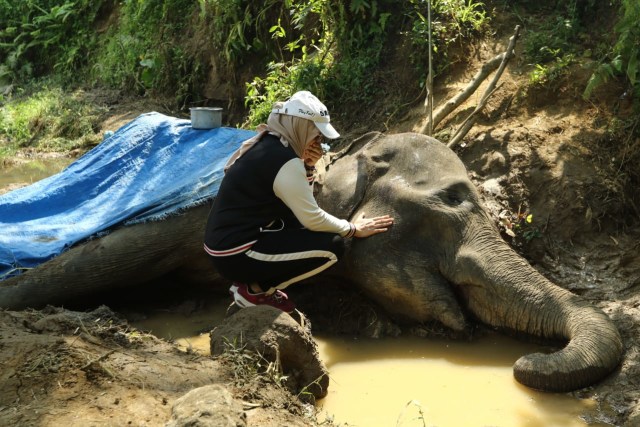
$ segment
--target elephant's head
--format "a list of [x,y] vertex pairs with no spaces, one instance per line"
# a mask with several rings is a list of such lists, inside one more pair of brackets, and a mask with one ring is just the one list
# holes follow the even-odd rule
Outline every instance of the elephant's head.
[[343,273],[389,311],[418,321],[437,320],[456,331],[465,327],[464,309],[482,322],[505,330],[568,342],[564,349],[552,354],[533,354],[524,356],[515,363],[514,374],[518,381],[533,388],[552,391],[569,391],[590,385],[611,372],[619,363],[622,353],[622,342],[617,329],[605,314],[579,297],[555,285],[542,276],[506,244],[484,208],[463,164],[455,154],[436,139],[416,134],[381,135],[369,134],[356,141],[331,165],[317,197],[320,204],[328,211],[340,217],[354,217],[364,212],[368,216],[391,214],[396,222],[388,232],[366,239],[355,239],[344,257]]

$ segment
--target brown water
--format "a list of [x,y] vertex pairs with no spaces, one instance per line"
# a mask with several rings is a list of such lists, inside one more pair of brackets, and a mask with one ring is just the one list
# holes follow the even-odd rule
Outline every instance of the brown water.
[[201,308],[185,315],[184,310],[162,309],[155,309],[151,307],[142,307],[141,311],[145,313],[146,319],[131,322],[136,329],[147,331],[158,337],[175,341],[178,347],[184,350],[190,349],[199,353],[210,355],[210,343],[208,331],[223,321],[228,305],[231,301],[223,301],[213,301],[206,304]]
[[[512,365],[521,355],[540,350],[537,346],[520,342],[500,335],[491,335],[468,342],[412,338],[391,338],[378,340],[337,337],[316,337],[321,357],[330,372],[331,379],[328,397],[318,402],[319,420],[332,419],[336,425],[373,427],[398,426],[408,427],[440,426],[553,427],[603,426],[607,424],[587,424],[580,416],[597,411],[595,401],[575,398],[567,394],[554,394],[537,392],[519,384],[513,379]],[[209,355],[209,338],[207,333],[197,333],[204,328],[211,328],[222,321],[229,300],[210,304],[203,310],[188,316],[173,312],[159,311],[148,313],[147,319],[133,323],[136,328],[152,331],[157,336],[173,339],[181,347]]]
[[18,164],[5,167],[0,167],[0,194],[14,188],[32,184],[40,180],[60,172],[73,161],[73,159],[64,157],[58,157],[54,158],[50,158],[27,161]]
[[[512,365],[521,355],[535,351],[537,347],[496,335],[476,339],[472,342],[448,341],[407,338],[374,340],[337,337],[317,337],[321,357],[330,371],[331,381],[328,396],[318,403],[320,419],[332,418],[336,425],[375,427],[449,426],[552,427],[558,426],[569,427],[588,425],[580,418],[584,413],[596,411],[595,401],[578,399],[566,394],[550,394],[537,392],[522,386],[513,379]],[[138,329],[149,331],[159,337],[174,340],[180,348],[209,354],[209,337],[206,331],[223,321],[228,300],[208,303],[197,310],[160,309],[152,306],[136,309],[145,313],[146,318],[132,323]],[[70,163],[70,158],[39,160],[0,170],[0,192],[16,183],[32,183],[60,171]],[[606,424],[587,424],[596,427]]]
[[537,392],[519,384],[513,379],[512,365],[521,355],[535,351],[536,347],[497,334],[467,342],[411,338],[373,340],[330,338],[318,340],[322,358],[330,372],[331,380],[329,394],[320,404],[322,417],[334,417],[335,421],[361,426],[523,426],[538,427],[561,426],[571,427],[588,425],[579,416],[595,408],[595,401],[577,399],[565,394],[552,394]]

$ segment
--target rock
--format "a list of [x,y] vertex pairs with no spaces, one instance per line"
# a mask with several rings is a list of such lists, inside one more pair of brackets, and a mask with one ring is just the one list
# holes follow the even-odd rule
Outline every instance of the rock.
[[627,426],[636,426],[640,425],[640,408],[637,404],[637,401],[635,405],[630,405],[631,407],[632,408],[625,424]]
[[233,399],[231,393],[224,387],[220,385],[210,385],[191,390],[188,393],[177,399],[172,408],[172,414],[171,419],[166,425],[166,427],[242,427],[247,426],[246,419],[246,415],[240,402]]
[[103,305],[90,312],[77,312],[65,310],[64,308],[49,306],[42,310],[43,316],[37,320],[27,325],[32,330],[39,333],[47,332],[64,333],[69,333],[79,330],[84,331],[88,328],[92,328],[101,325],[107,325],[111,322],[116,323],[124,322],[108,307]]
[[486,194],[496,197],[503,197],[503,190],[498,179],[493,178],[485,181],[480,185],[481,190]]
[[[316,398],[326,397],[329,380],[328,371],[319,357],[318,348],[310,332],[305,329],[288,314],[269,306],[256,306],[241,310],[225,319],[223,323],[214,329],[211,333],[211,355],[220,355],[224,353],[230,342],[245,350],[256,352],[269,362],[279,363],[284,374],[288,376],[287,385],[295,393],[310,393]],[[300,313],[301,324],[307,324],[306,318]]]

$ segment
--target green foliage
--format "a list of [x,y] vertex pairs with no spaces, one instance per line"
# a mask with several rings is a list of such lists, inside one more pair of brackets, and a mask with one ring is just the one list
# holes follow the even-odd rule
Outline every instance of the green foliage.
[[[321,0],[309,2],[305,8],[302,4],[292,5],[290,17],[285,23],[279,15],[276,25],[269,27],[268,31],[277,48],[271,53],[278,59],[268,62],[266,77],[257,76],[250,82],[246,84],[245,104],[250,110],[247,121],[248,125],[256,125],[266,120],[274,103],[287,98],[298,90],[306,89],[312,91],[322,98],[324,93],[320,87],[331,57],[326,49],[331,43],[325,38],[319,39],[320,48],[316,44],[316,37],[322,37],[322,30],[326,31],[323,37],[332,37],[332,33],[327,30],[328,23],[322,20],[327,1]],[[305,22],[312,22],[316,24],[313,28],[305,27]]]
[[[247,85],[246,106],[251,107],[250,124],[264,120],[274,101],[283,99],[299,89],[309,89],[325,100],[340,99],[341,104],[365,107],[380,94],[379,82],[374,75],[391,39],[400,35],[408,35],[415,47],[416,66],[424,70],[424,63],[417,60],[428,47],[424,44],[426,3],[422,0],[413,0],[406,3],[389,0],[310,0],[303,2],[292,0],[269,0],[262,2],[237,0],[124,0],[115,5],[111,2],[83,0],[1,0],[0,16],[11,23],[1,34],[2,47],[7,59],[0,68],[0,79],[21,81],[52,72],[65,73],[69,80],[87,71],[91,82],[138,93],[172,94],[180,105],[200,101],[205,77],[212,67],[222,80],[233,81],[239,68],[249,64],[259,70],[266,70]],[[447,45],[480,30],[487,21],[483,3],[466,0],[436,0],[434,4],[434,46],[442,54],[441,69],[445,69]],[[415,29],[402,32],[407,25]]]
[[0,4],[0,21],[4,24],[0,32],[0,58],[5,58],[0,65],[0,82],[10,83],[19,80],[25,80],[52,72],[71,78],[76,70],[86,64],[88,55],[95,45],[96,35],[91,27],[102,2],[89,0],[3,0]]
[[331,109],[332,103],[339,99],[342,106],[356,112],[365,108],[375,99],[381,95],[381,90],[375,76],[375,71],[387,55],[384,50],[389,39],[398,32],[401,15],[394,14],[398,7],[397,2],[387,1],[379,1],[351,0],[346,8],[341,2],[334,2],[324,18],[325,22],[324,27],[332,30],[325,33],[325,42],[318,56],[326,60],[315,68],[322,72],[317,81],[316,91],[326,100]]
[[[522,41],[524,58],[535,67],[530,75],[530,81],[537,85],[546,85],[551,83],[568,72],[568,67],[576,62],[576,58],[584,53],[576,50],[576,46],[581,46],[583,41],[589,38],[588,32],[595,16],[602,5],[594,0],[572,0],[565,2],[545,1],[541,0],[533,2],[522,1],[514,2],[511,6],[516,14],[520,16],[526,30]],[[542,9],[546,10],[541,19],[537,13]],[[549,14],[556,16],[553,20],[548,18]]]
[[361,0],[350,0],[347,9],[342,2],[337,2],[333,5],[339,13],[326,16],[332,19],[335,30],[335,36],[341,52],[347,55],[357,54],[369,47],[378,45],[386,39],[389,20],[396,5],[391,1]]
[[303,38],[313,36],[313,30],[306,28],[292,18],[291,10],[298,10],[294,17],[298,20],[317,6],[307,2],[303,8],[298,2],[274,0],[259,2],[244,0],[200,0],[196,2],[188,0],[127,0],[121,6],[118,25],[111,28],[106,41],[102,43],[95,57],[92,75],[96,82],[142,93],[169,93],[174,95],[177,102],[183,105],[199,101],[209,67],[213,65],[221,80],[233,80],[236,71],[249,58],[251,63],[260,64],[282,59],[289,61],[293,59],[291,52],[298,48],[297,42]]
[[[484,3],[464,0],[433,0],[431,8],[433,32],[438,35],[437,39],[449,44],[456,41],[469,37],[483,29],[489,21],[484,8]],[[416,39],[424,40],[428,39],[427,27],[427,16],[428,12],[427,7],[427,2],[423,0],[410,0],[412,7],[408,12],[408,15],[413,18],[413,31],[416,31]]]
[[97,144],[100,139],[98,126],[101,110],[87,102],[82,100],[81,93],[65,93],[58,87],[52,89],[45,85],[38,88],[32,93],[26,93],[13,99],[7,100],[0,108],[0,151],[5,156],[13,154],[16,150],[28,147],[37,149],[41,151],[69,151],[76,148],[85,148]]
[[638,24],[640,20],[640,3],[636,0],[621,0],[621,16],[615,27],[617,40],[612,49],[593,74],[584,92],[584,97],[589,98],[595,89],[608,80],[616,76],[625,76],[632,90],[636,103],[640,103],[640,28]]
[[[367,106],[380,95],[381,89],[375,75],[381,61],[386,56],[385,49],[392,39],[399,35],[407,37],[414,48],[411,55],[416,66],[425,71],[425,59],[428,54],[426,12],[427,4],[422,0],[406,2],[354,0],[347,2],[332,0],[317,0],[308,3],[308,7],[304,8],[292,1],[291,20],[295,28],[304,28],[302,32],[291,34],[280,22],[270,28],[273,38],[291,40],[286,45],[288,56],[281,51],[277,59],[269,64],[266,77],[257,77],[247,85],[246,105],[252,110],[247,123],[254,125],[265,121],[275,101],[285,99],[297,90],[309,89],[326,102],[331,110],[333,100],[339,99],[342,106],[350,106],[352,111]],[[441,52],[441,71],[447,66],[446,51],[452,43],[479,33],[488,21],[483,3],[463,0],[443,1],[434,2],[434,45],[437,52]],[[408,24],[410,31],[404,29]]]
[[189,25],[193,12],[197,10],[194,2],[187,0],[126,0],[120,5],[118,25],[111,26],[93,56],[91,75],[94,82],[143,94],[148,91],[171,92],[179,102],[190,96],[194,79],[202,79],[202,66],[200,58],[186,51],[185,45],[191,30]]
[[319,90],[321,80],[326,69],[322,64],[302,59],[293,61],[289,66],[281,62],[277,63],[271,62],[268,66],[268,72],[264,78],[255,77],[252,82],[246,84],[247,94],[245,98],[245,105],[249,107],[248,124],[254,126],[266,122],[274,103],[286,99],[298,90],[309,89],[322,98],[323,92]]
[[534,63],[546,63],[554,60],[563,54],[568,53],[572,46],[573,39],[575,38],[580,27],[574,16],[570,18],[560,15],[554,20],[548,20],[542,23],[536,30],[528,32],[525,38],[523,52],[528,60]]
[[560,78],[569,74],[569,66],[575,62],[575,56],[572,54],[567,54],[562,56],[558,56],[549,64],[541,65],[543,64],[536,64],[534,69],[529,76],[530,83],[534,85],[545,86],[560,79]]
[[[248,123],[254,125],[265,121],[274,102],[285,99],[298,90],[310,90],[322,99],[340,98],[343,103],[365,102],[374,96],[373,80],[369,77],[379,60],[386,34],[386,27],[390,14],[380,9],[380,2],[352,0],[346,8],[343,2],[321,0],[309,3],[308,7],[297,7],[292,10],[291,22],[296,30],[306,28],[305,32],[295,32],[291,36],[280,22],[269,29],[274,40],[292,40],[279,50],[279,59],[268,64],[268,72],[265,78],[257,77],[247,85],[246,105],[250,108]],[[313,25],[312,29],[304,27],[306,23]]]
[[[566,72],[566,68],[580,57],[595,55],[590,48],[585,52],[578,52],[575,48],[597,40],[592,36],[591,31],[601,31],[593,26],[598,14],[610,7],[618,8],[620,17],[615,27],[616,42],[609,43],[604,34],[604,40],[595,46],[595,54],[602,58],[599,65],[591,76],[583,94],[584,98],[589,98],[595,89],[614,77],[625,77],[631,88],[630,92],[637,104],[640,99],[640,27],[640,3],[636,0],[616,0],[612,2],[599,2],[595,0],[574,0],[563,2],[538,0],[534,1],[521,0],[514,2],[505,2],[505,6],[511,7],[516,14],[520,16],[527,31],[522,44],[524,55],[535,67],[530,76],[530,81],[535,84],[547,84]],[[558,14],[555,19],[538,20],[535,13],[542,9],[546,10],[546,17],[550,9]]]
[[271,55],[275,52],[267,46],[267,40],[271,39],[269,29],[274,27],[275,22],[282,32],[292,30],[292,24],[289,11],[293,6],[291,0],[270,0],[259,2],[244,0],[199,0],[202,20],[206,21],[212,40],[212,44],[221,52],[220,56],[228,67],[243,62],[249,53],[266,53]]
[[0,32],[0,58],[6,58],[0,65],[0,83],[25,83],[31,79],[55,73],[66,83],[76,82],[79,76],[86,82],[85,70],[91,82],[140,93],[155,90],[171,93],[183,101],[199,89],[194,82],[203,80],[202,58],[194,55],[185,41],[189,36],[192,13],[198,7],[192,0],[125,0],[117,3],[101,0],[1,0],[0,5],[0,19],[8,24]]
[[[460,44],[469,39],[482,33],[487,26],[489,22],[484,3],[464,0],[434,0],[432,4],[431,12],[432,30],[432,55],[435,75],[441,74],[452,64],[449,55],[449,50],[451,46]],[[405,13],[412,24],[410,30],[406,33],[413,48],[410,57],[411,63],[419,69],[428,70],[429,37],[428,28],[428,15],[427,2],[423,0],[410,0],[410,6]],[[426,77],[426,71],[422,78],[422,85]]]

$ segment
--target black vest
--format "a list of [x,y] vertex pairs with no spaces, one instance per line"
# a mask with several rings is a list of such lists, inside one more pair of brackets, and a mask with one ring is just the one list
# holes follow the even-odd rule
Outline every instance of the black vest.
[[288,221],[295,220],[293,213],[273,192],[273,183],[282,166],[289,161],[297,157],[292,148],[284,146],[277,137],[267,134],[229,168],[223,179],[208,219],[205,234],[205,245],[214,250],[223,250],[233,248],[257,239],[262,229],[270,225],[279,226],[281,220]]

